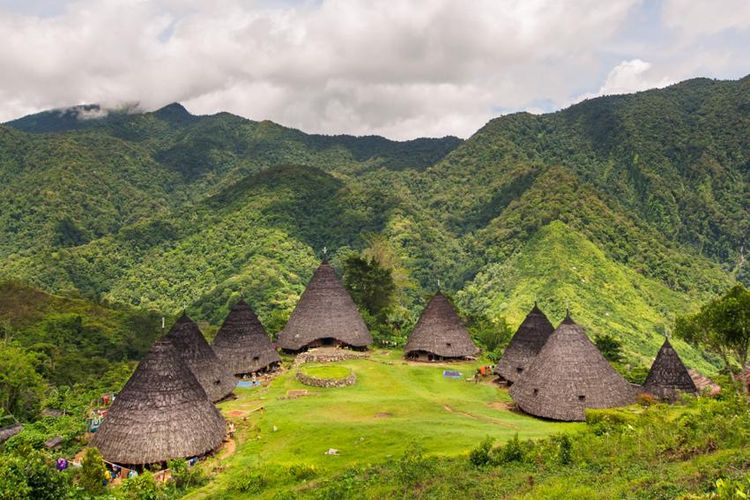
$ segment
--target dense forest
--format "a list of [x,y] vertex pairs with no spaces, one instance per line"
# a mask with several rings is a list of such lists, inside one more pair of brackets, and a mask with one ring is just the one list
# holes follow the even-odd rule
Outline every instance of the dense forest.
[[[280,330],[324,250],[339,269],[350,254],[387,255],[387,266],[398,275],[397,306],[383,319],[397,343],[439,280],[468,316],[483,322],[516,324],[535,299],[558,321],[567,305],[597,334],[611,333],[623,341],[628,358],[636,364],[653,355],[674,318],[738,281],[750,283],[745,256],[750,222],[750,140],[750,77],[739,81],[690,80],[665,89],[593,99],[549,115],[513,114],[494,119],[465,142],[453,137],[396,142],[378,137],[320,136],[228,114],[193,116],[177,103],[147,114],[124,109],[97,119],[82,119],[84,107],[45,112],[0,125],[0,277],[30,284],[45,291],[172,314],[183,309],[215,326],[240,294],[250,301],[272,333]],[[711,360],[684,346],[691,362],[710,370]]]

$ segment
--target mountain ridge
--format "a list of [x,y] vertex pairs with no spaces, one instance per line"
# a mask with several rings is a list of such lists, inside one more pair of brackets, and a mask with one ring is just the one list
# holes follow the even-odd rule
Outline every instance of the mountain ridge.
[[[108,120],[86,120],[83,129],[30,134],[0,124],[0,180],[0,234],[6,243],[0,246],[0,276],[23,280],[44,289],[167,311],[185,309],[216,324],[237,296],[244,295],[274,332],[283,324],[325,246],[337,266],[349,252],[363,250],[371,233],[384,237],[416,286],[401,293],[404,325],[413,321],[438,277],[447,291],[457,293],[465,310],[497,320],[505,316],[515,321],[527,303],[513,299],[510,307],[499,307],[470,291],[484,278],[488,294],[499,294],[498,269],[509,262],[524,263],[524,277],[539,282],[524,256],[543,264],[546,260],[532,243],[560,223],[598,251],[581,252],[615,277],[630,271],[641,277],[617,280],[621,287],[601,297],[588,293],[578,307],[598,311],[617,296],[634,296],[644,317],[630,320],[618,315],[618,323],[593,322],[591,335],[610,329],[623,339],[633,361],[649,356],[655,323],[652,288],[665,297],[664,324],[738,280],[750,283],[750,273],[742,260],[750,231],[750,78],[734,81],[695,80],[632,95],[599,97],[547,115],[517,113],[493,119],[465,141],[455,138],[392,141],[375,136],[312,135],[267,121],[257,122],[226,113],[196,117],[176,103],[148,113],[114,115]],[[570,294],[546,288],[548,306],[558,310]],[[564,255],[568,264],[583,268],[589,265],[573,252]],[[692,351],[688,355],[700,364],[699,355]]]

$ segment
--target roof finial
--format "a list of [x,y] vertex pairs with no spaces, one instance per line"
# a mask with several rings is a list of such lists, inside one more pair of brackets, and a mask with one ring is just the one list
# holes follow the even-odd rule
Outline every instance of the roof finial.
[[566,320],[572,320],[571,315],[570,309],[570,305],[569,300],[566,300]]

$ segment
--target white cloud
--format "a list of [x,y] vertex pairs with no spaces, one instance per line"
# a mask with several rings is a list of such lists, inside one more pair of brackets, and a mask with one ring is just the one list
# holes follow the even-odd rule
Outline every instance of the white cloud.
[[597,95],[605,95],[620,94],[636,92],[654,88],[662,88],[675,82],[668,77],[656,75],[652,70],[652,64],[639,59],[632,59],[634,60],[623,61],[610,71],[604,83],[597,93]]
[[[268,119],[310,132],[376,134],[397,138],[452,134],[468,136],[494,115],[493,109],[534,109],[539,101],[564,105],[583,88],[595,88],[603,69],[603,54],[618,41],[633,9],[641,8],[639,0],[557,2],[553,0],[476,0],[468,6],[448,0],[401,1],[331,0],[274,5],[267,1],[220,0],[216,2],[165,0],[79,0],[69,3],[60,14],[43,17],[0,9],[0,121],[48,108],[95,102],[110,108],[135,102],[148,111],[178,100],[194,113],[230,112],[258,120]],[[611,72],[599,92],[630,91],[663,84],[668,72],[679,78],[697,66],[675,70],[649,56],[654,66],[639,60],[640,52],[621,56],[624,61]],[[733,64],[734,55],[721,64]]]

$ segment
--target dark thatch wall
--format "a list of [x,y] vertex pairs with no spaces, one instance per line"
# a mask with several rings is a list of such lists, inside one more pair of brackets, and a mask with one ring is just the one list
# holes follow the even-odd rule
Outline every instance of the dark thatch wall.
[[496,366],[493,372],[512,384],[521,376],[541,350],[554,330],[554,328],[542,311],[535,304],[517,330]]
[[218,332],[212,344],[213,350],[227,369],[236,375],[252,373],[267,369],[281,361],[269,338],[257,316],[246,302],[241,300],[232,307],[228,315]]
[[409,338],[404,350],[408,358],[411,353],[427,352],[443,358],[464,358],[468,356],[474,356],[480,352],[471,339],[467,330],[448,299],[439,291],[431,300],[423,312]]
[[585,408],[607,408],[627,405],[634,402],[636,391],[624,378],[615,371],[585,334],[584,330],[568,317],[553,333],[523,376],[510,387],[510,395],[518,406],[525,412],[535,416],[564,421],[585,421]]
[[338,279],[332,266],[323,261],[315,272],[283,331],[279,334],[278,343],[281,348],[291,351],[298,351],[317,340],[332,339],[346,345],[361,348],[372,344],[372,338],[351,297]]
[[665,340],[657,355],[656,359],[652,365],[643,387],[644,390],[663,400],[673,402],[679,398],[680,391],[694,394],[698,392],[696,386],[681,359],[668,340]]
[[203,336],[198,326],[184,313],[177,321],[166,336],[175,346],[185,362],[196,377],[212,402],[216,402],[231,394],[235,387],[237,381],[233,374],[222,364]]
[[201,455],[218,448],[225,436],[225,420],[209,400],[201,385],[181,358],[170,341],[162,339],[155,343],[116,398],[110,409],[107,417],[93,438],[92,444],[99,448],[105,460],[125,465],[137,465],[157,463],[172,459]]

